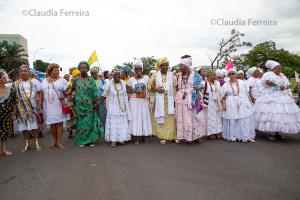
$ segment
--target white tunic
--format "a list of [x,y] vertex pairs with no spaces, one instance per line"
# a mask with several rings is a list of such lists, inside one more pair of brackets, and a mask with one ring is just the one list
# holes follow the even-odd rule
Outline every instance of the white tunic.
[[61,107],[61,103],[59,99],[58,94],[60,97],[67,88],[68,88],[68,84],[66,80],[61,77],[59,79],[52,83],[54,84],[49,83],[47,79],[42,80],[42,88],[44,96],[43,107],[45,122],[47,125],[52,124],[63,122],[64,122],[70,119],[70,116],[63,113]]
[[[41,91],[41,84],[38,80],[34,79],[29,79],[31,80],[25,81],[20,80],[18,84],[19,85],[16,85],[18,92],[22,94],[22,101],[26,102],[26,96],[22,93],[25,92],[28,98],[29,96],[32,107],[33,112],[36,112],[36,96],[37,92]],[[30,131],[38,128],[37,120],[35,115],[34,115],[29,118],[29,119],[25,121],[19,118],[17,119],[18,127],[19,131],[23,131],[27,130]]]
[[236,83],[232,83],[229,81],[224,84],[221,91],[223,97],[225,95],[227,96],[226,105],[226,111],[222,111],[222,116],[223,118],[232,119],[239,119],[248,117],[252,115],[252,106],[248,96],[248,89],[247,85],[244,81],[240,80],[238,80],[238,84]]
[[150,112],[149,103],[146,97],[147,91],[147,85],[149,80],[149,76],[143,76],[143,78],[139,79],[135,79],[137,78],[133,77],[128,80],[127,84],[135,90],[139,90],[146,96],[143,98],[139,98],[136,94],[136,93],[132,94],[130,100],[130,106],[132,119],[131,124],[132,131],[132,135],[137,136],[149,136],[152,134],[152,130],[151,117]]
[[259,78],[249,77],[251,78],[247,79],[247,83],[249,87],[250,89],[251,87],[251,92],[252,96],[256,99],[260,96],[261,96],[263,91],[263,87],[261,83],[261,79]]

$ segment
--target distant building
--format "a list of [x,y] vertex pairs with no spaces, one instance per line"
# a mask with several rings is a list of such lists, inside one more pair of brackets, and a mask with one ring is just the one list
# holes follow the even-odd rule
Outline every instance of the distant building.
[[[9,42],[10,43],[15,43],[21,45],[25,51],[25,52],[28,56],[28,50],[27,41],[22,35],[18,34],[0,34],[0,40],[5,40]],[[26,58],[28,58],[27,56]]]

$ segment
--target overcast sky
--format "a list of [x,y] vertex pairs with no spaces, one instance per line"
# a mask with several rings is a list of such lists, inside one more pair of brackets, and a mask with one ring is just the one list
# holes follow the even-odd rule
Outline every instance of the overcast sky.
[[[85,0],[78,2],[67,0],[46,0],[42,1],[34,0],[0,0],[0,33],[20,34],[26,38],[28,43],[29,59],[32,64],[34,51],[42,47],[45,48],[36,54],[37,59],[57,63],[66,69],[77,65],[79,61],[88,59],[93,50],[96,50],[103,69],[111,69],[114,65],[133,60],[133,57],[152,56],[156,58],[167,56],[172,65],[178,64],[181,55],[192,54],[194,66],[210,64],[209,57],[215,56],[218,41],[229,36],[230,30],[234,28],[245,34],[244,40],[256,44],[269,40],[274,40],[279,48],[284,48],[295,53],[300,53],[300,0],[275,1],[271,0],[229,0],[225,1],[217,0],[202,1],[196,0]],[[238,20],[245,20],[246,24],[235,26],[225,25],[219,20],[220,25],[213,25],[215,19],[222,19],[231,21]],[[88,11],[89,16],[61,16],[60,9],[67,11]],[[278,25],[258,25],[248,24],[248,19],[276,21]],[[54,15],[56,10],[59,16],[28,16],[28,11],[34,15],[33,8],[38,12],[50,10]]]

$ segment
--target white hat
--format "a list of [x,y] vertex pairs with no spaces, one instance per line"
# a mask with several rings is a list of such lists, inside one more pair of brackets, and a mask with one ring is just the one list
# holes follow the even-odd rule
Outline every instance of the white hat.
[[252,76],[253,74],[258,68],[254,67],[250,68],[249,68],[247,72],[246,73],[246,74],[248,78]]
[[269,61],[266,61],[265,65],[266,67],[271,69],[272,71],[275,67],[280,66],[280,63],[277,62],[272,60],[267,60]]
[[240,70],[236,73],[241,74],[245,75],[243,74],[245,74],[243,70]]
[[134,61],[132,65],[133,69],[133,70],[137,67],[141,67],[143,71],[143,63],[141,59],[139,58],[134,58]]

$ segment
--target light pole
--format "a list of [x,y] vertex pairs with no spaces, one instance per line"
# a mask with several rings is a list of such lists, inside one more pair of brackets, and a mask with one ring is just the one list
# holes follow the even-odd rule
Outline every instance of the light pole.
[[33,66],[35,70],[36,67],[36,63],[35,56],[39,50],[43,50],[45,48],[40,48],[36,50],[35,50],[33,55],[34,57]]

